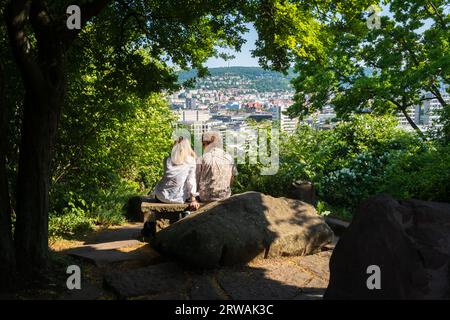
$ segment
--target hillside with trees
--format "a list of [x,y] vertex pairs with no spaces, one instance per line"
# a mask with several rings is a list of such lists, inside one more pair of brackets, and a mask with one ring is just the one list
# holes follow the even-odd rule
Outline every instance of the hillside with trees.
[[293,91],[293,88],[290,82],[294,77],[293,69],[289,69],[286,74],[279,72],[268,70],[258,67],[223,67],[219,68],[208,68],[208,75],[204,77],[197,77],[199,73],[195,70],[179,73],[178,78],[179,83],[183,83],[192,80],[192,87],[197,89],[204,88],[212,90],[216,89],[216,90],[233,88],[248,89],[253,89],[259,92],[278,91]]

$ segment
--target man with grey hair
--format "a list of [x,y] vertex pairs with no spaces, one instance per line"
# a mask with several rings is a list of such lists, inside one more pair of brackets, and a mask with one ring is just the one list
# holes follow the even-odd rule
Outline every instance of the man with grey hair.
[[231,196],[231,184],[234,178],[237,174],[237,170],[232,156],[224,151],[223,148],[222,138],[219,132],[211,131],[203,134],[202,137],[202,143],[204,152],[202,157],[198,158],[197,165],[197,170],[196,174],[199,197],[201,202],[210,202],[225,199]]

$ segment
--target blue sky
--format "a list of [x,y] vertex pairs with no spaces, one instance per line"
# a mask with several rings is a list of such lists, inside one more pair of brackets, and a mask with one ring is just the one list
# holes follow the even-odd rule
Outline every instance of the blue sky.
[[[244,38],[246,41],[243,45],[240,52],[238,52],[231,50],[221,50],[219,51],[234,55],[235,57],[234,59],[226,61],[222,59],[218,58],[210,58],[205,65],[209,68],[221,67],[234,66],[253,66],[251,67],[259,66],[257,59],[251,56],[251,50],[255,49],[255,42],[257,39],[257,33],[252,24],[248,24],[246,25],[249,30],[245,35],[244,33]],[[385,5],[381,5],[381,11],[380,15],[387,15],[391,17],[393,16],[389,11],[389,6]],[[427,20],[422,30],[427,28],[431,24]]]
[[[242,47],[240,53],[232,50],[227,50],[221,49],[220,52],[225,52],[225,53],[234,55],[236,57],[234,59],[226,61],[222,59],[218,58],[210,58],[205,65],[209,68],[221,67],[234,66],[259,66],[257,59],[251,56],[251,50],[255,49],[255,42],[258,36],[253,24],[250,23],[246,25],[249,30],[246,34],[244,34],[245,43]],[[389,11],[387,6],[381,6],[382,10],[381,15],[385,14]]]
[[232,50],[220,50],[223,52],[234,55],[236,59],[225,61],[219,58],[210,58],[205,65],[209,68],[221,67],[234,66],[258,66],[258,59],[251,57],[251,52],[255,47],[255,42],[257,39],[257,33],[252,24],[247,24],[247,28],[250,30],[244,36],[246,43],[244,43],[241,49],[241,52],[236,52]]

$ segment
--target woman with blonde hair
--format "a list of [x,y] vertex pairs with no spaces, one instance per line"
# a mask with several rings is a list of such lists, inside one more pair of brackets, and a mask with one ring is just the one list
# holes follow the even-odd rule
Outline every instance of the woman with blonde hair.
[[196,153],[191,149],[190,141],[181,135],[174,143],[172,150],[171,155],[164,160],[164,174],[162,178],[158,183],[152,193],[157,200],[166,203],[181,203],[190,202],[190,209],[195,210],[199,208],[199,204],[196,200],[197,191],[196,180]]

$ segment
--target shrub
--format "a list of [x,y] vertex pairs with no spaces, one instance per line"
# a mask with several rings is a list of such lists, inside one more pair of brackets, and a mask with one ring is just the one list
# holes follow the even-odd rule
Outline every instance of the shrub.
[[[122,101],[110,102],[102,106],[86,104],[82,98],[74,97],[74,107],[67,110],[63,116],[59,142],[55,162],[55,167],[50,196],[50,224],[53,235],[75,233],[78,223],[81,229],[94,224],[110,225],[123,223],[125,219],[122,209],[129,197],[138,194],[147,193],[157,181],[162,172],[162,162],[170,149],[173,116],[167,104],[160,96],[156,94],[144,99],[130,95]],[[80,136],[80,132],[89,132]]]
[[61,212],[57,213],[52,210],[49,214],[49,237],[72,236],[78,233],[85,232],[91,230],[95,224],[95,219],[89,216],[88,211],[88,205],[83,199],[75,197],[74,193],[70,193],[71,199],[65,208]]
[[368,151],[364,151],[356,156],[347,163],[346,167],[341,168],[323,176],[318,183],[319,194],[321,198],[328,202],[341,207],[354,208],[358,205],[360,201],[376,193],[379,184],[382,183],[381,177],[381,173],[388,157],[387,152],[381,156],[376,156]]
[[450,201],[450,146],[446,145],[435,145],[430,144],[426,149],[415,146],[411,146],[408,150],[393,153],[383,175],[383,182],[378,191],[388,193],[399,198],[414,198],[433,201]]
[[238,186],[235,191],[255,190],[276,196],[288,196],[292,181],[300,179],[312,181],[316,186],[319,199],[318,211],[341,216],[348,219],[361,201],[372,195],[382,192],[386,192],[398,197],[415,197],[419,199],[449,201],[450,157],[449,147],[441,146],[435,141],[425,142],[414,132],[407,132],[397,127],[397,119],[391,116],[378,116],[366,114],[355,116],[347,121],[338,122],[333,130],[317,130],[307,126],[300,126],[294,135],[281,139],[280,154],[280,165],[278,173],[272,176],[260,176],[258,166],[241,165],[240,170],[243,174],[238,177]]

